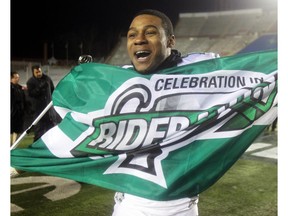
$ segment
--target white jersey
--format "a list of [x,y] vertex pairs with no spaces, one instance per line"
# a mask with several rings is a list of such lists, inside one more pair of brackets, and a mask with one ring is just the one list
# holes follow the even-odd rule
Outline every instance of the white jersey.
[[182,58],[182,62],[177,65],[178,66],[186,65],[188,64],[195,63],[200,61],[212,59],[221,57],[218,55],[220,54],[212,53],[213,52],[205,53],[206,52],[200,53],[196,53],[196,52],[194,53],[190,53],[183,57]]

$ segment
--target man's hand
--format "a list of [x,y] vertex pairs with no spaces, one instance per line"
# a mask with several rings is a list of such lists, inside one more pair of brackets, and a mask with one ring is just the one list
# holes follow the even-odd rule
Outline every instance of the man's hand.
[[14,178],[20,175],[20,172],[15,169],[16,168],[11,167],[10,170],[10,178]]

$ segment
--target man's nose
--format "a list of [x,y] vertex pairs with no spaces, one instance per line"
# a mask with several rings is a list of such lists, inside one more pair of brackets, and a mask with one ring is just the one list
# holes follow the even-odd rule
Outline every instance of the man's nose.
[[139,45],[146,44],[148,42],[144,34],[138,34],[136,38],[135,39],[134,45],[135,43],[135,45]]

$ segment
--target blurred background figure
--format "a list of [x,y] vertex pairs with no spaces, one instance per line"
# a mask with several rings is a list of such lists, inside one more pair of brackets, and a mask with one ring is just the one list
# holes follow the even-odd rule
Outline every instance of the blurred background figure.
[[268,132],[272,131],[270,132],[276,132],[276,134],[278,130],[277,129],[278,122],[278,118],[276,118],[271,125],[267,126],[266,131]]
[[[31,69],[32,69],[32,77],[29,78],[27,82],[28,94],[32,101],[33,119],[35,120],[47,106],[52,100],[52,93],[54,90],[54,86],[53,82],[50,77],[42,72],[40,65],[33,65]],[[38,140],[43,134],[60,122],[60,117],[57,113],[53,107],[51,107],[34,127],[33,129],[34,133],[34,141]]]
[[11,145],[15,142],[17,138],[19,133],[23,132],[24,119],[25,111],[25,96],[24,92],[27,88],[19,84],[20,77],[18,72],[14,71],[11,74],[10,84],[11,88],[10,95],[10,145]]

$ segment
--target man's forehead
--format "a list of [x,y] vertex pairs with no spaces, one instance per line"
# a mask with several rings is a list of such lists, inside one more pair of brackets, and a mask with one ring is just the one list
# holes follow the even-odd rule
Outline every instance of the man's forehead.
[[130,26],[130,28],[132,27],[136,27],[140,25],[143,26],[153,25],[157,27],[162,26],[162,20],[158,17],[154,15],[146,14],[141,14],[134,18]]

